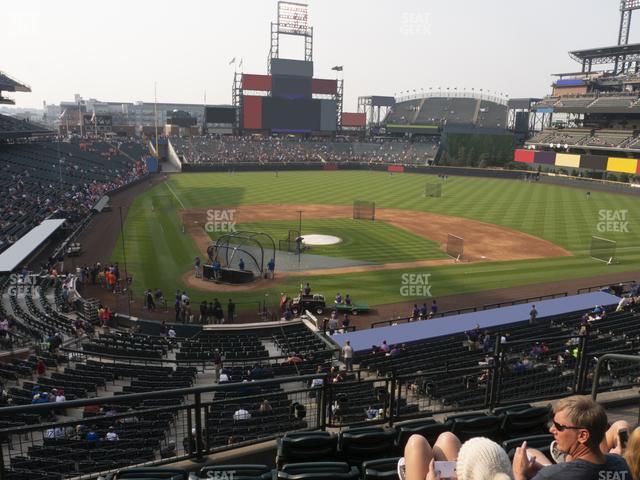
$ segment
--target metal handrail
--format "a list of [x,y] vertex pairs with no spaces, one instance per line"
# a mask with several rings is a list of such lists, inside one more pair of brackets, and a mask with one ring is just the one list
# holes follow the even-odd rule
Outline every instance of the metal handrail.
[[601,371],[602,365],[606,362],[613,360],[617,360],[640,363],[640,356],[629,355],[621,354],[606,354],[598,358],[595,370],[594,375],[591,393],[592,399],[596,402],[598,391],[598,387]]

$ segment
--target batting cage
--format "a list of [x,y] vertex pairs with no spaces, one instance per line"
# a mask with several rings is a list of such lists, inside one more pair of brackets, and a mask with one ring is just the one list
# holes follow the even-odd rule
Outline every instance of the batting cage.
[[461,260],[464,255],[464,238],[451,234],[447,234],[447,238],[446,251],[447,255],[457,260]]
[[442,184],[438,183],[437,184],[429,183],[425,185],[425,197],[441,198],[442,194]]
[[360,219],[371,220],[371,221],[375,220],[375,202],[366,201],[362,200],[355,200],[353,204],[353,219]]
[[591,236],[591,247],[590,254],[592,258],[610,264],[615,263],[615,255],[617,242],[615,241],[596,236]]
[[300,236],[300,232],[297,230],[288,230],[288,237],[284,239],[278,240],[278,249],[282,251],[291,252],[296,253],[298,248],[296,240]]

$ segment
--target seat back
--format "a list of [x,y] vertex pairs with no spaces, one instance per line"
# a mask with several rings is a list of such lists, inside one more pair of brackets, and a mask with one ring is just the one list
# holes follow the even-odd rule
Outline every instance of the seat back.
[[487,415],[486,416],[468,419],[457,419],[453,422],[452,431],[463,443],[470,438],[482,436],[496,441],[500,441],[502,436],[502,416]]
[[507,413],[504,417],[502,428],[505,439],[534,435],[539,435],[544,434],[548,431],[547,426],[549,421],[550,409],[547,405],[547,407],[532,407],[525,410],[516,411]]
[[397,466],[400,457],[392,457],[390,458],[386,458],[367,461],[362,464],[362,480],[399,480]]
[[189,476],[188,472],[182,469],[168,468],[129,468],[121,470],[115,473],[112,480],[126,479],[131,480],[188,480]]
[[395,451],[395,440],[396,434],[394,430],[385,431],[381,429],[377,430],[354,432],[349,431],[343,432],[340,437],[340,454],[348,464],[360,467],[364,461],[378,459],[386,456],[391,452]]
[[285,464],[282,469],[278,470],[276,474],[276,480],[359,480],[360,474],[359,470],[355,467],[351,467],[347,464],[343,462],[307,462],[309,463]]
[[516,411],[525,410],[532,407],[530,404],[526,403],[522,403],[520,404],[516,404],[499,407],[495,408],[492,413],[495,415],[506,414],[504,413]]
[[287,463],[322,461],[337,459],[337,451],[338,437],[327,432],[315,432],[303,435],[301,431],[294,434],[288,434],[278,440],[278,445],[276,459],[276,463],[278,468]]
[[527,441],[528,447],[534,448],[539,450],[550,458],[549,456],[550,444],[554,440],[553,435],[549,434],[543,435],[536,435],[509,439],[502,442],[502,446],[512,460],[515,453],[515,449],[521,446],[524,441]]

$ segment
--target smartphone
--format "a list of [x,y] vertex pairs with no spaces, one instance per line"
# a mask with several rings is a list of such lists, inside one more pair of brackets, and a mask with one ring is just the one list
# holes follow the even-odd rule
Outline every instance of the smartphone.
[[440,472],[440,478],[450,478],[455,477],[456,473],[457,462],[453,461],[435,461],[434,466],[435,470]]
[[618,431],[619,441],[620,441],[620,445],[622,448],[626,448],[628,440],[628,431],[625,429],[623,429]]

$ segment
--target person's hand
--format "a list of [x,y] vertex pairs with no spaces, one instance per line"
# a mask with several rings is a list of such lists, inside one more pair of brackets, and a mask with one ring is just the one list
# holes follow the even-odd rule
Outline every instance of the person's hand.
[[435,463],[434,459],[432,459],[429,464],[428,474],[427,472],[426,480],[440,480],[440,473],[439,471],[435,469]]
[[518,480],[527,480],[533,477],[537,471],[541,466],[535,462],[535,458],[529,458],[527,454],[527,443],[525,440],[521,447],[516,448],[512,466],[515,479]]

